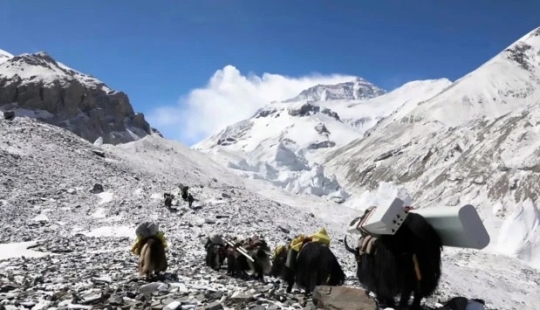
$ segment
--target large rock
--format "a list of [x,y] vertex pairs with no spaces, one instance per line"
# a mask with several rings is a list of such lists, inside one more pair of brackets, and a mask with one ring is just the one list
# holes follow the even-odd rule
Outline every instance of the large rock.
[[102,82],[88,75],[75,71],[56,61],[46,53],[40,52],[33,54],[24,54],[12,57],[0,64],[0,110],[14,110],[16,114],[37,118],[48,123],[68,129],[84,139],[93,142],[99,137],[103,137],[104,143],[115,144],[133,141],[153,133],[160,134],[146,122],[143,114],[135,113],[125,93],[112,90]]
[[364,290],[356,288],[343,286],[317,286],[313,293],[313,300],[316,306],[319,308],[331,310],[376,310],[377,306],[374,300],[369,297]]

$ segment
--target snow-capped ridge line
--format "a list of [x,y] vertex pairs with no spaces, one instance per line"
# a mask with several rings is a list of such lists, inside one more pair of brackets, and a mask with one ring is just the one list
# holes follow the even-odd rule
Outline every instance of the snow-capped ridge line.
[[4,62],[13,57],[14,56],[10,53],[6,51],[0,49],[0,64]]
[[325,84],[319,84],[304,90],[294,97],[283,101],[283,103],[302,101],[320,101],[343,100],[363,100],[373,98],[385,93],[387,92],[380,88],[360,77],[357,77],[351,81],[331,85]]
[[493,119],[535,103],[535,96],[540,84],[540,57],[538,53],[540,49],[540,28],[536,28],[505,48],[474,70],[454,82],[453,85],[437,96],[425,102],[417,109],[410,114],[410,118],[418,121],[422,120],[437,121],[449,126],[458,126],[474,120],[486,117]]
[[[73,80],[77,80],[90,88],[97,88],[109,93],[114,91],[103,82],[91,75],[80,72],[56,60],[48,53],[44,51],[40,51],[35,53],[25,53],[18,55],[12,55],[0,69],[1,76],[8,79],[40,79],[45,83],[51,83],[60,79]],[[28,68],[33,68],[33,70],[28,70]]]
[[6,57],[0,63],[0,111],[10,110],[16,113],[16,117],[32,117],[48,123],[68,129],[85,139],[92,142],[102,136],[105,143],[122,143],[139,139],[148,135],[161,135],[158,131],[150,126],[142,113],[135,113],[127,94],[112,89],[103,82],[92,76],[73,69],[56,60],[46,52],[26,53],[19,55]]
[[[389,182],[407,188],[419,206],[443,205],[457,206],[469,203],[476,206],[492,238],[489,251],[497,251],[520,259],[534,267],[540,268],[540,253],[534,249],[540,242],[537,236],[537,224],[540,220],[539,209],[540,185],[538,150],[540,146],[540,36],[540,28],[536,28],[505,48],[499,53],[434,96],[415,105],[404,105],[371,129],[361,138],[334,150],[324,163],[325,168],[336,176],[341,185],[352,194],[351,201],[366,191],[372,190],[382,183]],[[503,236],[512,230],[516,231],[516,236]],[[511,240],[516,243],[513,247],[506,246]]]
[[[334,150],[358,138],[362,138],[363,133],[389,114],[392,110],[406,103],[419,101],[430,97],[451,83],[447,79],[423,81],[404,85],[405,89],[399,89],[368,99],[352,100],[348,99],[316,101],[302,100],[272,103],[256,111],[252,117],[228,126],[223,130],[207,139],[195,144],[193,148],[208,154],[227,167],[244,177],[265,180],[276,186],[281,187],[298,194],[312,194],[326,197],[333,201],[343,203],[349,196],[332,174],[328,174],[322,165],[324,158]],[[333,86],[340,88],[344,83],[340,83]]]

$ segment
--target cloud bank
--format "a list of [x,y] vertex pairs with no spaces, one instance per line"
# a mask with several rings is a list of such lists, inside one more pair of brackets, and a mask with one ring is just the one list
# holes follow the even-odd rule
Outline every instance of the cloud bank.
[[304,89],[320,84],[333,84],[350,81],[356,77],[336,74],[332,75],[311,74],[307,76],[297,77],[288,77],[277,74],[265,73],[260,77],[252,74],[242,75],[238,69],[231,65],[227,65],[223,69],[216,71],[204,88],[198,88],[191,91],[180,99],[176,105],[158,107],[148,114],[149,122],[169,138],[180,140],[186,144],[191,145],[216,133],[234,123],[250,117],[260,108],[273,101],[282,101],[296,96]]

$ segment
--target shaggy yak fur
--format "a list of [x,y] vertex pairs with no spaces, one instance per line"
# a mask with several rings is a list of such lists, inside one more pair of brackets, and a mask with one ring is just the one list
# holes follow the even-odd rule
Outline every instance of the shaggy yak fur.
[[338,286],[343,284],[345,280],[345,275],[341,266],[336,257],[328,247],[318,242],[309,242],[304,245],[298,254],[296,261],[296,266],[295,271],[287,267],[286,263],[288,251],[284,250],[274,258],[272,266],[271,275],[275,277],[280,277],[288,284],[287,292],[290,293],[295,283],[300,287],[304,289],[306,295],[312,293],[316,285],[321,285]]
[[[380,235],[375,242],[375,250],[373,254],[365,254],[359,255],[359,247],[353,250],[344,239],[345,246],[348,251],[354,253],[357,261],[357,276],[360,282],[370,291],[375,293],[380,304],[386,307],[395,308],[394,296],[400,295],[399,309],[407,307],[411,294],[414,293],[414,299],[410,309],[414,310],[421,309],[420,304],[422,298],[428,297],[433,294],[438,285],[441,274],[441,262],[442,242],[440,237],[433,227],[421,215],[410,212],[406,218],[403,224],[394,235]],[[412,254],[416,254],[422,280],[417,280]],[[351,224],[359,218],[351,221]]]
[[264,283],[264,274],[267,274],[270,270],[271,261],[268,252],[269,248],[264,240],[261,240],[259,245],[253,250],[248,250],[254,260],[254,263],[249,262],[247,258],[231,247],[228,248],[227,261],[227,273],[231,276],[246,279],[248,278],[248,271],[252,269],[250,266],[252,263],[254,271],[255,279],[259,280]]
[[166,271],[168,266],[165,251],[162,242],[158,237],[154,236],[149,237],[144,239],[141,244],[142,244],[139,259],[138,271],[140,275],[145,275],[148,280],[152,272],[158,273]]
[[172,200],[174,199],[174,195],[168,193],[164,193],[164,203],[167,208],[171,208],[172,206]]
[[227,256],[227,246],[217,244],[213,244],[210,242],[208,242],[205,247],[206,247],[206,265],[215,270],[219,270]]

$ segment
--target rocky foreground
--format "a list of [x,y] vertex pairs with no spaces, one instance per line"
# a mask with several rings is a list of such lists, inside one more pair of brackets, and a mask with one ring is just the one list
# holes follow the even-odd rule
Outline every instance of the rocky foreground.
[[[174,301],[180,302],[179,307],[184,309],[205,306],[215,309],[222,307],[244,308],[248,305],[282,307],[307,305],[303,297],[285,296],[275,280],[266,284],[229,278],[204,266],[203,242],[207,234],[214,231],[239,235],[262,234],[273,246],[297,231],[287,220],[289,208],[253,195],[243,188],[225,184],[202,169],[185,171],[184,167],[189,167],[189,158],[184,158],[184,165],[169,167],[169,173],[161,175],[159,167],[152,168],[150,161],[138,167],[115,154],[113,149],[101,149],[62,129],[25,118],[16,118],[10,121],[0,121],[0,130],[3,134],[0,138],[0,205],[0,243],[30,242],[31,252],[26,255],[42,257],[10,258],[0,261],[0,305],[6,309],[25,308],[29,309],[62,308],[78,309],[115,307],[128,308],[161,308]],[[169,242],[168,254],[169,268],[163,285],[158,287],[146,286],[136,273],[137,259],[129,250],[134,240],[134,230],[137,224],[147,220],[157,221],[165,232]],[[193,210],[184,205],[176,206],[177,212],[168,211],[162,204],[163,193],[172,189],[181,182],[190,185],[196,200]],[[319,222],[309,214],[296,213],[295,217],[308,232],[318,229]]]
[[[244,236],[261,234],[272,247],[300,232],[313,233],[324,224],[332,238],[331,247],[348,275],[347,286],[359,286],[354,276],[356,262],[342,247],[343,227],[329,226],[312,214],[262,198],[246,190],[240,182],[197,153],[184,148],[161,143],[159,138],[149,137],[125,145],[96,147],[71,132],[27,118],[15,118],[11,120],[0,120],[0,199],[0,235],[0,309],[113,309],[192,309],[291,309],[314,308],[314,302],[297,291],[287,295],[277,279],[267,277],[267,283],[233,279],[204,266],[204,237],[215,232]],[[149,220],[156,221],[165,232],[169,242],[167,253],[169,261],[166,277],[159,282],[149,284],[141,279],[136,272],[137,257],[129,252],[135,237],[136,224]],[[163,193],[170,191],[180,183],[189,185],[196,200],[193,210],[182,203],[171,212],[163,206]],[[428,306],[448,297],[448,284],[442,283],[440,293],[427,301]],[[26,242],[30,249],[23,252],[8,244]],[[493,306],[488,303],[488,309],[503,309]]]

